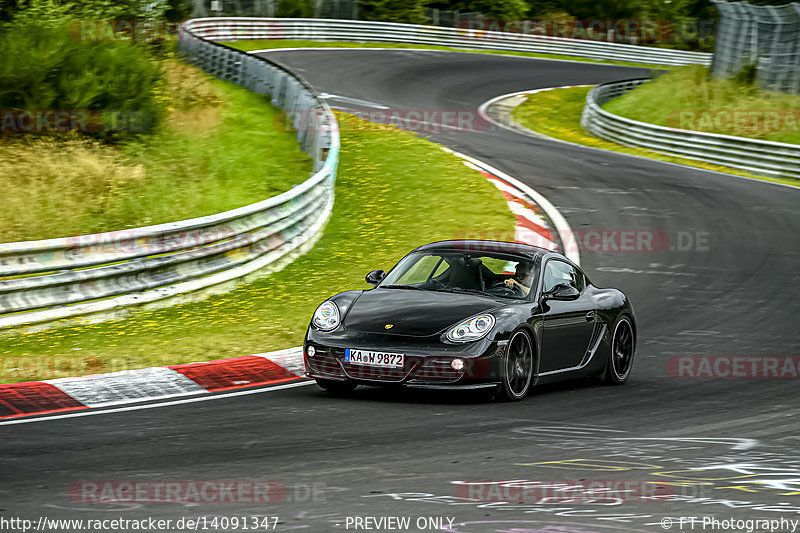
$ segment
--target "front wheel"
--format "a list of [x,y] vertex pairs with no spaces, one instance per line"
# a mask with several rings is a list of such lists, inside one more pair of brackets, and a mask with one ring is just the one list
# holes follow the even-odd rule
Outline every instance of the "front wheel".
[[314,379],[319,387],[329,392],[337,394],[346,394],[355,391],[356,385],[348,381],[343,381],[320,379]]
[[625,383],[631,371],[633,364],[635,349],[635,336],[631,320],[627,315],[623,315],[618,320],[615,326],[612,338],[611,350],[605,372],[605,383],[613,385],[619,385]]
[[523,399],[530,389],[534,371],[534,354],[529,335],[522,331],[518,331],[514,334],[509,342],[507,354],[503,366],[503,378],[500,390],[501,398],[510,401],[517,401]]

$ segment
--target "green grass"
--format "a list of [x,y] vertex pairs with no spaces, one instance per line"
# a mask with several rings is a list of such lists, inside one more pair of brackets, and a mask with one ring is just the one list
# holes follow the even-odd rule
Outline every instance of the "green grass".
[[244,51],[287,48],[306,48],[310,47],[321,48],[385,48],[439,50],[497,55],[506,55],[546,59],[565,60],[646,68],[650,69],[669,70],[676,67],[665,65],[660,65],[610,60],[599,60],[578,56],[517,51],[473,49],[466,49],[440,46],[405,43],[357,42],[294,40],[267,39],[263,40],[246,40],[220,43]]
[[375,268],[388,269],[407,252],[423,243],[462,236],[467,232],[513,232],[514,218],[498,190],[479,174],[436,145],[407,132],[366,123],[350,115],[340,115],[342,147],[334,210],[320,240],[311,250],[284,269],[240,289],[199,302],[153,311],[137,311],[128,320],[0,337],[0,383],[94,373],[237,356],[300,345],[314,308],[328,296],[342,290],[365,288],[364,275]]
[[765,177],[752,174],[742,170],[663,154],[643,149],[630,147],[596,138],[587,133],[581,126],[580,121],[587,94],[591,87],[577,87],[575,88],[555,89],[534,93],[512,111],[512,119],[526,128],[554,138],[578,144],[664,161],[737,175],[792,185],[798,185],[796,180]]
[[166,121],[157,133],[111,146],[78,137],[0,137],[0,187],[4,191],[3,215],[0,219],[0,243],[79,235],[156,224],[218,213],[269,198],[307,179],[312,171],[311,159],[302,152],[294,134],[286,128],[283,113],[260,96],[230,83],[214,79],[193,68],[170,60],[165,71],[171,78],[161,99],[167,113]]
[[690,66],[677,69],[622,96],[607,103],[603,108],[610,112],[633,119],[663,126],[795,144],[800,143],[800,96],[760,90],[757,85],[729,79],[710,80],[708,68],[701,66]]

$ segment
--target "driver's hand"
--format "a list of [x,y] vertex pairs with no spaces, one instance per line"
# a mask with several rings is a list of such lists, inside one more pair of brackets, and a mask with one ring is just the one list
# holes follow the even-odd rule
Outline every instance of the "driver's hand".
[[514,279],[510,278],[505,280],[504,279],[504,284],[509,288],[513,288],[516,283]]

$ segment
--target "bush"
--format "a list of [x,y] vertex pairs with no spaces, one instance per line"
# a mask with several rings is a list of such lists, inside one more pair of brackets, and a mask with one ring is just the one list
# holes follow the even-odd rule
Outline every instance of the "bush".
[[193,3],[189,0],[169,0],[168,7],[164,13],[164,19],[170,21],[181,21],[190,18],[194,8]]
[[735,83],[745,86],[751,86],[756,84],[758,71],[757,63],[753,62],[744,66],[734,75],[733,79]]
[[150,0],[83,0],[76,2],[65,0],[0,0],[0,10],[4,11],[5,19],[21,25],[34,24],[51,26],[66,23],[71,21],[104,19],[109,20],[123,20],[154,19],[161,18],[179,0],[170,0],[170,2],[154,2]]
[[383,21],[419,24],[426,22],[425,14],[422,0],[361,0],[359,3],[359,18],[366,20]]
[[280,17],[295,18],[304,18],[313,17],[314,11],[311,0],[280,0],[277,11],[276,16]]
[[144,46],[125,42],[79,42],[71,38],[65,26],[47,27],[31,24],[13,26],[0,36],[0,48],[4,51],[0,67],[0,110],[35,111],[56,110],[88,113],[91,121],[104,121],[83,130],[106,138],[120,131],[152,132],[163,116],[156,96],[162,79],[161,69],[149,56]]

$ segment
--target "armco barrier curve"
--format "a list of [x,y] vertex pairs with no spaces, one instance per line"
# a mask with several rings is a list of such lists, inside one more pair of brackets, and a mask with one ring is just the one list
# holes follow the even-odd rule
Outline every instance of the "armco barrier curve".
[[[80,377],[68,377],[0,385],[0,425],[22,423],[40,420],[39,415],[60,418],[115,411],[113,409],[147,408],[210,400],[222,397],[209,395],[223,391],[239,391],[234,394],[258,393],[258,387],[270,386],[275,388],[301,386],[304,375],[303,348],[299,346],[278,351],[203,362],[103,373]],[[464,164],[480,173],[501,192],[516,220],[513,237],[516,241],[557,250],[561,239],[559,227],[553,227],[545,214],[546,209],[536,203],[536,192],[479,160],[442,148],[446,151],[464,159]],[[129,404],[141,404],[136,407],[124,407]]]
[[211,40],[223,41],[257,39],[279,39],[323,41],[382,42],[442,46],[465,49],[482,50],[503,50],[577,56],[601,60],[613,60],[668,65],[702,64],[710,66],[712,54],[624,44],[519,33],[488,31],[477,29],[430,26],[385,22],[333,19],[236,18],[216,17],[189,20],[190,26],[195,33]]
[[180,51],[189,61],[216,77],[236,83],[255,92],[270,96],[273,104],[287,111],[302,147],[314,160],[313,176],[290,191],[251,205],[214,215],[142,228],[65,238],[0,244],[0,328],[44,322],[70,317],[108,312],[122,307],[144,304],[231,282],[279,261],[287,261],[311,242],[321,229],[332,209],[340,143],[337,123],[330,109],[304,80],[276,63],[227,48],[195,34],[190,21],[181,27]]
[[600,138],[617,143],[745,170],[755,173],[775,177],[800,178],[800,146],[754,139],[671,128],[645,123],[616,115],[600,108],[607,102],[649,81],[649,79],[633,79],[598,85],[588,93],[581,120],[582,128]]

